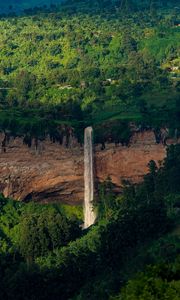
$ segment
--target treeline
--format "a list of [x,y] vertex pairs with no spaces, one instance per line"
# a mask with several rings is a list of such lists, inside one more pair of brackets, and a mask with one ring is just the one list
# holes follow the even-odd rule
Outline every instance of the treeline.
[[[54,11],[58,9],[62,10],[62,8],[67,9],[75,9],[79,10],[83,8],[87,11],[91,6],[91,11],[94,9],[101,9],[118,8],[122,10],[135,10],[144,8],[145,9],[149,8],[151,10],[155,8],[162,7],[160,8],[167,7],[172,7],[179,4],[177,0],[143,0],[145,1],[139,0],[92,0],[94,1],[87,0],[83,0],[79,1],[75,0],[52,0],[54,1],[46,0],[29,0],[28,3],[23,0],[8,0],[1,5],[1,10],[5,9],[10,12],[14,10],[16,11],[20,10],[21,12],[24,8],[25,13],[27,13],[41,9],[41,11],[45,11],[50,8],[55,10]],[[56,5],[60,4],[63,3],[62,7],[57,6]]]
[[[132,279],[119,297],[127,300],[130,295],[135,296],[139,285],[142,298],[147,295],[151,299],[157,299],[157,295],[163,299],[174,300],[179,298],[178,279],[179,264],[177,259],[179,248],[178,228],[179,224],[179,209],[180,189],[179,185],[180,175],[180,145],[170,147],[164,163],[159,170],[153,160],[149,165],[150,173],[145,176],[143,183],[135,186],[126,183],[124,193],[118,196],[113,195],[110,181],[102,186],[99,190],[99,200],[96,205],[96,209],[101,212],[97,224],[88,230],[83,232],[83,236],[65,246],[70,240],[80,236],[79,228],[63,217],[56,207],[47,208],[43,206],[35,210],[32,204],[25,208],[19,223],[18,216],[22,204],[10,202],[1,198],[1,241],[11,242],[10,251],[3,251],[8,246],[1,247],[1,298],[11,299],[109,299],[119,293],[121,287],[125,285],[128,279]],[[145,272],[138,275],[132,280],[135,274],[140,271]],[[17,239],[18,230],[20,232],[19,239]],[[152,266],[146,270],[147,265]],[[169,273],[163,273],[165,269]]]

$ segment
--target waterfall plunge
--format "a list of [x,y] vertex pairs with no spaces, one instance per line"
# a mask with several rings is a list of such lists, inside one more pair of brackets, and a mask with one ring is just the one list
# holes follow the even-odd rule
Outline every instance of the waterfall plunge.
[[88,127],[85,129],[84,136],[84,183],[85,187],[84,200],[84,228],[87,228],[93,224],[94,224],[96,217],[95,213],[93,210],[93,204],[92,204],[94,193],[94,184],[93,163],[93,131],[92,127]]

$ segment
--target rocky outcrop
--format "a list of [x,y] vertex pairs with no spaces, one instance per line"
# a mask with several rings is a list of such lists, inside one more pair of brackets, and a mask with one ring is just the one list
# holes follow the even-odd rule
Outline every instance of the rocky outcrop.
[[137,183],[141,181],[143,177],[148,171],[148,165],[151,160],[155,161],[157,165],[165,158],[166,154],[166,147],[162,144],[157,144],[155,139],[154,132],[148,131],[140,133],[135,133],[131,139],[129,147],[121,147],[123,146],[113,147],[113,145],[109,145],[105,151],[96,151],[96,175],[99,181],[103,181],[109,176],[114,184],[118,187],[122,187],[122,181],[125,180],[135,183]]
[[[82,203],[83,199],[84,188],[83,169],[83,149],[76,141],[72,142],[69,149],[56,143],[52,143],[49,139],[41,142],[33,141],[31,148],[24,144],[22,138],[10,138],[5,144],[3,133],[0,136],[0,191],[6,196],[25,201],[31,200],[48,202],[53,201],[60,201],[73,204]],[[106,145],[106,149],[102,151],[99,146],[95,146],[95,176],[97,182],[104,181],[109,175],[117,189],[121,189],[123,179],[133,182],[138,182],[142,180],[143,175],[148,172],[148,164],[150,160],[154,160],[158,163],[163,160],[166,154],[166,150],[163,144],[157,144],[153,131],[146,131],[148,132],[135,133],[132,138],[129,147],[111,144]]]

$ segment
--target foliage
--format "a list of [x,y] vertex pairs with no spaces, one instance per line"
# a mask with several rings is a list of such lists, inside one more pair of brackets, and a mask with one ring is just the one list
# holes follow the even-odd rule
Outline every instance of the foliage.
[[[129,122],[157,128],[164,126],[170,127],[173,134],[175,129],[180,130],[179,117],[179,73],[178,69],[179,47],[179,29],[176,25],[179,19],[179,13],[167,8],[164,2],[164,8],[158,9],[156,15],[152,17],[152,11],[135,9],[133,5],[128,4],[132,9],[130,13],[124,11],[123,6],[126,1],[116,1],[116,7],[122,8],[114,10],[112,1],[94,1],[94,6],[89,7],[90,1],[69,1],[60,11],[46,12],[40,14],[34,11],[20,17],[1,18],[0,23],[1,28],[0,39],[0,129],[7,131],[14,135],[22,135],[27,134],[34,137],[43,138],[48,134],[52,135],[54,139],[64,134],[64,126],[71,127],[81,143],[84,126],[93,125],[96,133],[96,141],[104,143],[110,140],[116,142],[128,143],[130,136],[128,126]],[[98,15],[95,13],[99,6]]]
[[[18,299],[26,298],[31,299],[59,299],[59,294],[64,299],[108,299],[111,295],[119,293],[119,289],[129,280],[127,287],[121,292],[120,297],[132,296],[141,286],[142,297],[156,297],[157,292],[162,298],[165,294],[174,296],[178,292],[176,283],[174,278],[168,281],[156,274],[152,277],[153,270],[160,270],[158,264],[168,269],[175,260],[179,251],[179,213],[177,201],[179,196],[179,159],[180,147],[176,145],[169,148],[167,157],[159,170],[152,160],[149,165],[150,173],[145,176],[143,183],[133,186],[126,186],[122,195],[118,197],[111,192],[111,182],[109,178],[100,189],[100,201],[99,205],[100,219],[98,223],[88,230],[82,232],[82,236],[78,238],[79,234],[79,227],[65,217],[57,206],[46,206],[34,204],[22,204],[11,212],[13,219],[8,219],[16,229],[11,236],[12,250],[8,253],[16,254],[13,262],[11,255],[8,259],[8,254],[2,251],[3,256],[0,260],[2,265],[3,287],[2,292],[11,300],[16,294]],[[2,198],[3,215],[6,220],[6,210],[9,216],[8,206],[13,207],[20,203],[9,202]],[[154,265],[149,272],[144,271],[147,265]],[[133,277],[140,271],[144,272],[133,281]],[[7,270],[7,260],[12,263]],[[149,285],[145,282],[150,275]],[[172,181],[175,173],[178,179]],[[171,268],[168,274],[172,273]],[[4,234],[9,231],[4,230]],[[31,288],[31,293],[27,292]],[[26,264],[23,257],[26,259]]]
[[110,299],[123,300],[134,299],[134,300],[138,299],[147,300],[165,299],[170,300],[175,300],[179,299],[180,293],[179,267],[179,262],[178,260],[171,264],[157,265],[149,267],[145,273],[139,273],[135,279],[129,281],[126,287],[122,291],[119,297],[112,298]]
[[57,205],[41,205],[30,203],[26,205],[12,200],[7,200],[1,196],[0,201],[0,253],[6,254],[20,253],[29,261],[33,261],[35,257],[47,254],[50,251],[65,245],[71,240],[77,238],[80,234],[79,222],[76,216],[76,209],[74,215],[73,207],[69,213],[67,218],[65,214],[65,208]]
[[31,214],[27,213],[23,214],[22,218],[19,224],[19,237],[18,244],[20,252],[29,262],[33,261],[35,257],[46,255],[51,251],[61,247],[67,244],[71,240],[77,238],[80,234],[80,230],[77,222],[73,221],[68,221],[65,216],[64,216],[54,208],[50,208],[52,209],[44,210],[40,213],[35,213]]
[[[19,17],[11,13],[8,17],[2,15],[0,21],[1,30],[0,35],[0,130],[6,134],[2,146],[5,147],[10,135],[24,136],[24,141],[30,148],[33,137],[38,145],[38,139],[44,139],[48,134],[52,140],[68,145],[71,135],[75,135],[83,143],[83,128],[93,124],[95,143],[101,143],[103,150],[107,141],[128,145],[133,126],[139,129],[153,128],[159,141],[159,128],[168,127],[171,134],[178,138],[180,130],[179,69],[179,10],[170,8],[170,1],[92,1],[71,1],[62,6],[60,12],[56,6],[29,9]],[[141,184],[134,186],[125,181],[122,195],[114,195],[110,178],[100,185],[96,203],[98,214],[98,223],[87,230],[81,231],[79,226],[82,220],[82,209],[56,205],[40,205],[32,203],[21,203],[0,197],[0,277],[1,283],[0,298],[12,300],[57,299],[91,300],[102,299],[125,299],[177,299],[179,295],[179,282],[178,273],[179,263],[176,259],[179,247],[180,149],[180,145],[168,147],[167,157],[159,170],[153,160],[149,164],[149,173]]]

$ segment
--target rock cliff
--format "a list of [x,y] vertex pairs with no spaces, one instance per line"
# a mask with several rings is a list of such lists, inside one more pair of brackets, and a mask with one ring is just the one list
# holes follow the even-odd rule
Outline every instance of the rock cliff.
[[[0,192],[6,196],[25,201],[31,200],[47,202],[54,201],[60,201],[73,204],[82,203],[83,199],[84,186],[83,177],[83,148],[74,141],[69,148],[60,145],[47,140],[38,143],[33,142],[31,148],[24,144],[22,138],[10,138],[8,142],[4,145],[4,137],[2,133],[0,136]],[[95,177],[97,182],[103,182],[109,175],[117,189],[121,188],[123,178],[132,182],[138,182],[142,180],[143,175],[147,173],[148,169],[148,164],[150,160],[154,160],[158,163],[163,160],[166,154],[166,150],[163,144],[157,144],[154,133],[150,131],[135,133],[132,138],[129,147],[111,144],[107,144],[105,150],[101,150],[99,145],[95,147]]]

